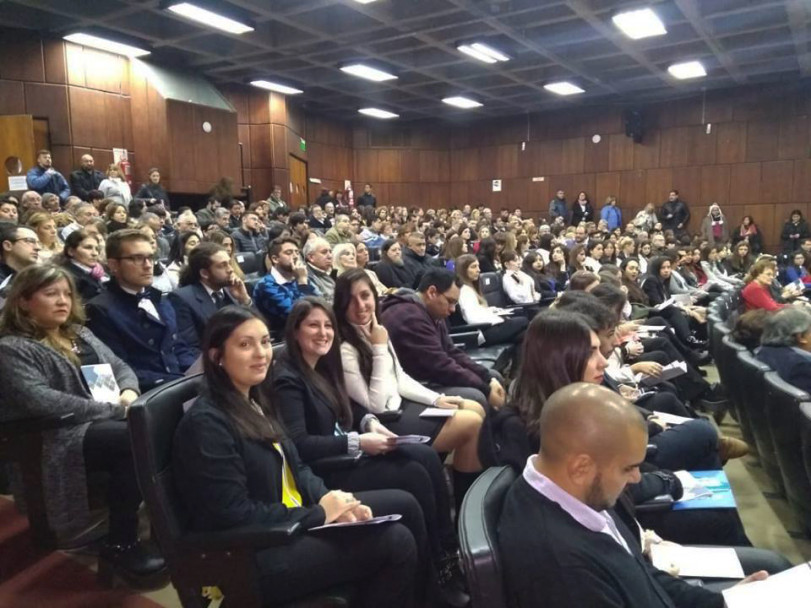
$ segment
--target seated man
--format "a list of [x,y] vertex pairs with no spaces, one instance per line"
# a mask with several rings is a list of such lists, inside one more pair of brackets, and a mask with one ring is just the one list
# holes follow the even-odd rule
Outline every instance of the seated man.
[[806,392],[811,390],[811,315],[804,309],[789,307],[771,314],[767,319],[761,338],[761,346],[756,355],[757,359],[771,367],[786,382]]
[[251,300],[244,283],[235,275],[229,255],[224,247],[212,242],[203,242],[190,252],[186,269],[181,273],[179,290],[167,294],[176,314],[177,326],[181,337],[188,345],[199,349],[207,321],[216,311],[225,306],[234,304],[250,306]]
[[435,260],[426,254],[427,245],[425,235],[420,232],[413,232],[408,236],[407,245],[403,252],[403,261],[406,267],[414,276],[414,288],[418,285],[424,273],[428,270],[436,266]]
[[288,236],[275,239],[268,244],[265,263],[271,271],[261,279],[254,288],[253,292],[257,309],[263,314],[274,331],[283,331],[290,311],[297,300],[305,295],[315,295],[315,290],[309,282],[307,268],[301,260],[296,239]]
[[24,268],[37,263],[39,259],[39,252],[41,248],[41,244],[36,233],[30,228],[8,223],[0,223],[0,290],[7,288],[14,276]]
[[417,291],[401,290],[382,301],[381,322],[386,328],[397,355],[406,373],[418,381],[435,388],[438,392],[450,394],[477,401],[484,407],[488,404],[498,409],[504,403],[505,393],[498,374],[489,370],[475,362],[452,342],[445,320],[454,310],[459,299],[460,281],[453,272],[439,268],[433,268],[424,274]]
[[112,279],[107,283],[107,289],[87,303],[88,328],[131,367],[138,377],[141,393],[163,382],[179,378],[195,361],[200,352],[188,346],[178,333],[174,309],[160,291],[152,287],[153,275],[153,251],[150,239],[141,230],[123,229],[110,234],[106,243],[106,254]]
[[81,202],[65,209],[73,215],[74,221],[60,230],[60,238],[64,241],[71,233],[84,227],[100,215],[98,211],[91,203]]
[[248,211],[241,216],[241,227],[231,233],[236,251],[244,253],[253,253],[264,252],[266,247],[265,239],[260,230],[262,224],[257,214],[253,211]]
[[[645,422],[632,405],[621,397],[605,388],[576,382],[557,391],[545,403],[540,417],[541,439],[540,454],[529,458],[522,477],[518,478],[506,496],[498,526],[498,543],[501,553],[509,606],[530,607],[559,608],[608,606],[710,608],[723,608],[724,600],[720,593],[692,585],[655,568],[645,560],[641,552],[639,530],[630,530],[612,509],[626,484],[640,482],[640,464],[645,460],[648,437]],[[759,570],[744,581],[765,579],[768,575]]]
[[364,228],[360,234],[360,240],[364,242],[369,249],[379,249],[387,241],[386,237],[382,235],[383,225],[383,220],[378,217],[373,217],[368,226]]
[[12,197],[0,198],[0,222],[6,223],[17,224],[19,220],[19,214],[17,201]]
[[331,275],[332,267],[332,256],[331,247],[327,240],[319,237],[308,240],[301,251],[308,269],[308,282],[314,289],[316,295],[324,299],[331,305],[333,301],[335,288],[335,282]]
[[326,218],[324,209],[320,206],[314,205],[311,209],[311,213],[308,224],[311,229],[321,235],[325,234],[331,229],[332,225],[331,221],[327,218]]
[[339,244],[349,243],[350,244],[356,241],[349,215],[339,214],[336,216],[334,226],[325,232],[325,238],[330,245],[334,247]]

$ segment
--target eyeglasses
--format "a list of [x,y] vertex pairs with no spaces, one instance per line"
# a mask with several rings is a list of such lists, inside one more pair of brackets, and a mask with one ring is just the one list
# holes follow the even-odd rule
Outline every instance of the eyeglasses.
[[37,245],[41,245],[41,243],[37,238],[29,237],[22,237],[14,240],[15,244],[17,242],[24,242],[28,244],[36,246]]
[[450,298],[443,293],[438,294],[445,300],[450,308],[454,308],[458,303],[458,299],[454,299]]
[[140,266],[146,265],[147,263],[151,265],[155,262],[156,258],[155,256],[139,255],[134,255],[130,256],[123,256],[115,259],[124,260]]

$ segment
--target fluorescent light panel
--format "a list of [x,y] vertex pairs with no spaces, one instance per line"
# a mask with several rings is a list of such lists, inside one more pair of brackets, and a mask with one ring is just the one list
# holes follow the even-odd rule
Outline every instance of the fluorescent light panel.
[[491,64],[497,63],[498,60],[475,49],[470,45],[461,45],[457,47],[459,51],[473,58],[486,63]]
[[376,1],[377,0],[353,0],[356,2],[362,4],[369,4]]
[[219,30],[234,34],[243,34],[255,30],[250,26],[188,2],[182,2],[168,6],[168,10],[191,20]]
[[64,39],[79,45],[90,47],[125,56],[132,57],[139,57],[150,54],[150,51],[90,34],[82,33],[77,33],[64,36]]
[[257,87],[287,95],[294,95],[303,93],[303,91],[292,87],[269,81],[263,80],[253,80],[250,84]]
[[442,99],[443,103],[464,109],[469,109],[483,106],[481,103],[466,97],[460,96],[454,96]]
[[489,46],[482,43],[477,42],[470,45],[474,50],[480,53],[490,57],[498,61],[504,62],[509,61],[510,57],[499,51]]
[[698,61],[691,61],[682,63],[674,64],[668,67],[668,72],[674,77],[678,79],[688,79],[706,76],[706,71],[703,65]]
[[648,37],[663,35],[667,33],[663,23],[653,11],[649,8],[625,12],[615,15],[612,19],[615,25],[629,37],[633,39],[640,39]]
[[400,115],[377,108],[363,108],[358,110],[359,113],[368,116],[381,119],[389,119],[398,118]]
[[367,65],[358,63],[359,64],[352,64],[341,67],[341,71],[359,77],[374,81],[379,82],[397,79],[397,76]]
[[559,95],[572,95],[586,92],[583,89],[569,82],[563,81],[561,82],[557,82],[544,85],[544,89]]

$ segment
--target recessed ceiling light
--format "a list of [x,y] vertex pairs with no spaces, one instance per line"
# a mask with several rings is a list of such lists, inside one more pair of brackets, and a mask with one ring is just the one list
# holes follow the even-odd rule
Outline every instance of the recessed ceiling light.
[[640,39],[653,36],[663,35],[667,33],[663,23],[653,11],[649,8],[625,12],[615,15],[612,19],[615,25],[625,33],[629,37],[633,39]]
[[674,77],[678,79],[688,79],[706,76],[706,71],[703,65],[698,61],[691,61],[671,65],[668,68],[668,72]]
[[457,46],[457,50],[471,57],[483,62],[490,64],[507,61],[511,58],[501,52],[487,45],[480,43],[473,43],[471,44],[462,44]]
[[464,109],[469,109],[483,106],[481,103],[466,97],[460,96],[454,96],[442,99],[443,103]]
[[168,10],[201,24],[234,34],[243,34],[255,30],[250,26],[188,2],[182,2],[168,6]]
[[377,0],[353,0],[356,2],[362,4],[369,4],[376,1]]
[[363,108],[358,110],[359,113],[364,115],[381,119],[389,119],[398,118],[400,115],[377,108]]
[[79,45],[95,48],[109,52],[130,57],[139,57],[150,54],[150,51],[90,34],[79,33],[64,36],[64,39]]
[[270,81],[262,80],[253,80],[250,84],[257,87],[276,92],[287,95],[301,94],[303,91],[298,89]]
[[379,82],[390,80],[397,79],[397,76],[364,64],[350,64],[340,68],[343,72],[374,81]]
[[560,82],[557,82],[544,85],[544,88],[549,91],[561,95],[572,95],[586,92],[583,89],[569,82],[564,81]]

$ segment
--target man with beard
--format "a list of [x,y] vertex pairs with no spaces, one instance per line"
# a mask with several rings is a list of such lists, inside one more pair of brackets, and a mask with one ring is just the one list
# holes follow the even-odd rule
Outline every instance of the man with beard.
[[70,181],[72,193],[84,201],[90,202],[89,195],[92,190],[98,190],[100,184],[105,178],[105,174],[94,168],[94,157],[88,153],[81,156],[81,168],[70,173]]
[[180,288],[169,294],[169,300],[175,309],[178,329],[182,338],[192,347],[199,349],[207,321],[221,308],[228,305],[250,306],[251,300],[244,283],[234,274],[229,255],[224,247],[212,242],[203,242],[190,253],[187,266],[180,276]]
[[350,217],[344,214],[337,214],[335,221],[335,225],[326,232],[324,236],[328,243],[333,247],[337,245],[346,243],[351,244],[356,240],[354,235]]
[[253,291],[256,307],[266,317],[273,331],[283,331],[288,316],[295,302],[302,297],[309,295],[316,295],[315,289],[309,282],[307,268],[301,260],[297,239],[288,236],[278,238],[268,243],[265,263],[271,271],[259,281]]
[[374,271],[378,276],[381,282],[388,288],[411,288],[414,283],[414,276],[408,267],[406,267],[403,260],[402,246],[398,240],[390,239],[383,243],[381,250],[381,258]]
[[49,192],[58,195],[61,201],[65,201],[71,194],[70,186],[64,176],[53,168],[51,152],[43,149],[38,151],[37,156],[37,164],[29,170],[26,177],[29,188],[37,192],[41,195]]

